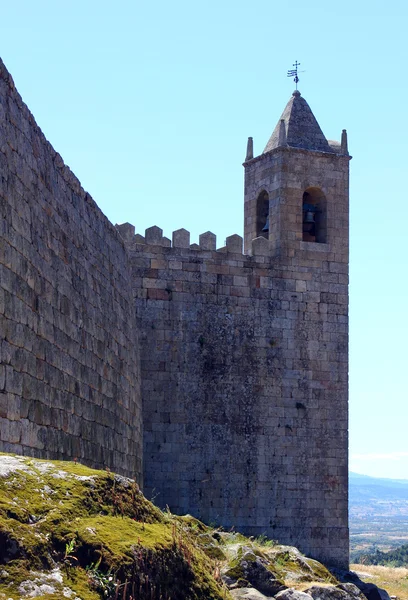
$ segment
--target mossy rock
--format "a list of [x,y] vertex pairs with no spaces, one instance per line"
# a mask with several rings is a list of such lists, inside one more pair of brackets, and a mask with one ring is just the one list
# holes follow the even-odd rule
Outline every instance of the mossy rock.
[[238,564],[231,567],[224,572],[227,577],[237,581],[242,578],[244,577],[244,572],[242,566]]
[[236,587],[241,588],[245,588],[252,587],[250,583],[245,579],[241,578],[239,578],[236,583]]
[[[65,590],[73,599],[90,600],[119,597],[125,600],[136,597],[141,600],[164,597],[170,600],[219,600],[230,597],[215,578],[215,562],[207,556],[196,541],[197,533],[207,535],[208,528],[192,517],[176,518],[162,512],[144,498],[135,482],[108,472],[93,470],[76,463],[56,461],[44,461],[0,454],[0,593],[14,600],[34,592],[37,598],[63,598]],[[210,534],[211,545],[218,546]]]
[[217,561],[224,561],[227,559],[226,555],[223,550],[219,547],[215,545],[211,545],[207,546],[202,546],[202,549],[205,554],[210,558]]
[[225,571],[224,575],[227,580],[235,580],[235,586],[239,580],[244,580],[248,582],[258,591],[267,596],[272,596],[285,588],[284,583],[278,578],[269,562],[263,555],[259,556],[257,551],[252,547],[246,546],[242,546],[238,548],[235,558],[230,562],[229,569]]
[[304,556],[295,548],[286,546],[278,546],[268,551],[266,555],[270,561],[271,567],[274,573],[288,584],[295,582],[318,582],[336,584],[337,582],[336,578],[319,562]]
[[221,537],[219,542],[211,533],[202,533],[196,536],[196,541],[199,546],[207,556],[214,560],[219,561],[225,561],[227,558],[225,553],[220,546],[220,542],[223,546],[223,541]]
[[332,584],[334,585],[338,584],[338,581],[334,575],[321,563],[311,558],[303,557],[303,561],[312,569],[314,580]]
[[206,525],[198,519],[190,515],[185,515],[181,516],[174,516],[174,519],[180,523],[180,524],[189,528],[191,532],[198,534],[196,535],[212,532],[212,529]]

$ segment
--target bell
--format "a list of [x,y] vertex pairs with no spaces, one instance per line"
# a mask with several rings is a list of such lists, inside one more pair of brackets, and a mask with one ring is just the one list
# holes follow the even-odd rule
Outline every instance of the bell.
[[263,227],[262,232],[269,232],[269,215],[266,220],[265,226]]
[[305,214],[305,217],[304,222],[307,223],[315,223],[314,212],[310,210],[307,210]]

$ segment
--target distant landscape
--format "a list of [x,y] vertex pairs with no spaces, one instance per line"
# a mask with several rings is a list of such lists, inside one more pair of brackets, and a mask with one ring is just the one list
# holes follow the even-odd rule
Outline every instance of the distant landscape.
[[350,536],[351,562],[357,562],[362,554],[371,554],[377,551],[390,551],[408,544],[408,480],[399,480],[375,478],[350,472],[349,477]]

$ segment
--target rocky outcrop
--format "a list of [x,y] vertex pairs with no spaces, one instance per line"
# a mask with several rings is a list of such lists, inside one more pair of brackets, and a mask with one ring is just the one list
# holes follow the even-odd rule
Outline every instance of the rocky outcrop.
[[278,578],[272,569],[269,561],[261,555],[255,553],[253,548],[247,546],[243,546],[238,549],[237,555],[233,562],[232,566],[225,572],[223,578],[225,583],[230,583],[230,586],[236,586],[243,587],[244,583],[248,583],[265,596],[273,596],[287,587]]
[[305,590],[312,600],[366,600],[366,598],[357,587],[351,584],[341,584],[336,586],[329,586],[325,587],[319,586],[313,586]]
[[87,600],[225,600],[390,600],[388,594],[372,584],[366,584],[350,573],[341,573],[342,584],[323,564],[302,555],[295,547],[280,545],[270,540],[247,538],[237,533],[215,530],[189,515],[180,517],[161,511],[145,499],[134,481],[107,471],[97,471],[73,462],[46,461],[0,454],[0,600],[23,600],[27,598]]
[[278,600],[312,600],[312,597],[308,594],[304,592],[299,591],[292,588],[283,591],[277,594],[275,597]]
[[390,596],[386,590],[379,587],[373,583],[361,580],[357,573],[350,571],[346,571],[334,569],[333,571],[340,580],[344,582],[342,585],[348,590],[348,586],[356,587],[361,593],[363,598],[370,600],[391,600]]

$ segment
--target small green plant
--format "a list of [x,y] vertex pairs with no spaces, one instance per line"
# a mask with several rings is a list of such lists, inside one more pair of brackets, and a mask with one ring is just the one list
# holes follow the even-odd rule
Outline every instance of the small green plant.
[[277,557],[275,562],[276,566],[284,567],[283,566],[289,561],[290,557],[290,556],[289,552],[284,552]]
[[[115,578],[109,570],[107,573],[102,572],[99,568],[101,560],[100,558],[96,563],[92,563],[89,567],[86,568],[87,575],[90,586],[98,592],[102,594],[103,597],[109,598],[118,597],[117,594],[119,588],[119,584],[115,580]],[[115,597],[113,594],[116,592]]]
[[69,542],[66,543],[65,548],[65,552],[64,556],[63,561],[67,574],[68,575],[70,568],[76,567],[78,564],[78,560],[73,554],[76,544],[76,539],[72,538]]
[[278,543],[274,540],[269,538],[264,534],[261,534],[261,535],[255,538],[254,542],[259,545],[265,547],[272,547],[276,545]]
[[71,541],[66,543],[65,550],[65,554],[64,558],[68,558],[71,555],[75,548],[75,539],[74,537]]

